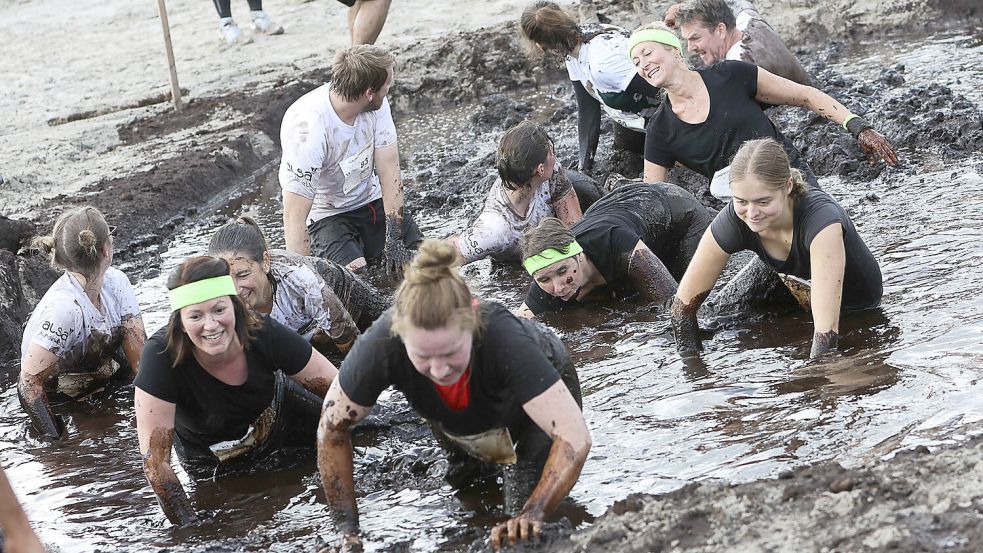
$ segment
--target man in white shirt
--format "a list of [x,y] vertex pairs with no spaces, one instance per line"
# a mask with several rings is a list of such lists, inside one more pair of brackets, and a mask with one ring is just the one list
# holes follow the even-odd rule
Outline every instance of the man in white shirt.
[[678,28],[682,36],[687,42],[687,50],[698,55],[707,66],[723,60],[737,60],[752,63],[774,74],[807,86],[811,86],[811,80],[794,55],[789,50],[775,30],[763,19],[754,5],[746,0],[691,0],[686,3],[673,5],[666,13],[665,22],[668,26]]
[[334,57],[332,81],[302,96],[285,113],[281,128],[282,157],[278,175],[283,199],[286,249],[301,255],[314,255],[334,261],[358,272],[370,261],[381,261],[386,272],[398,271],[410,256],[405,247],[419,243],[423,239],[411,217],[403,212],[404,199],[399,165],[396,130],[386,96],[393,82],[395,58],[383,48],[369,45],[356,45],[339,50]]

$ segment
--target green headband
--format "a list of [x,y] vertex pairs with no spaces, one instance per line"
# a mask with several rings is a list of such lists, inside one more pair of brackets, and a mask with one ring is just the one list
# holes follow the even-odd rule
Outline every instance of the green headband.
[[569,258],[583,252],[583,248],[574,240],[564,248],[566,253],[553,248],[549,248],[538,254],[530,257],[523,261],[523,265],[529,274],[532,275],[539,270],[567,258]]
[[169,295],[172,312],[179,310],[187,306],[224,296],[235,296],[237,293],[233,279],[230,275],[223,275],[186,284],[169,291]]
[[635,46],[643,42],[656,42],[676,48],[680,52],[682,51],[681,44],[678,37],[673,33],[669,31],[661,29],[644,29],[634,32],[631,36],[628,43],[628,54],[631,58],[631,53]]

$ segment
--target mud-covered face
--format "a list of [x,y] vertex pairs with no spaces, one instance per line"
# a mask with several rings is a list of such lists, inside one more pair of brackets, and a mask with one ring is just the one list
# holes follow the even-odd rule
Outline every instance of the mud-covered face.
[[770,188],[756,178],[749,175],[745,179],[732,181],[731,185],[732,199],[735,211],[738,217],[747,224],[752,231],[757,233],[773,228],[791,206],[789,199],[792,185],[790,181],[787,187],[777,188]]
[[235,315],[232,301],[228,295],[183,307],[180,312],[181,320],[184,332],[188,335],[194,346],[203,353],[214,356],[225,354],[236,341],[235,326]]
[[470,364],[473,336],[471,332],[462,328],[457,324],[431,330],[422,329],[408,323],[400,336],[410,360],[417,371],[438,385],[447,386],[457,383]]
[[371,93],[370,102],[368,107],[368,111],[375,111],[380,109],[394,81],[394,67],[390,66],[388,70],[388,77],[384,85],[379,89]]
[[242,252],[223,252],[216,255],[230,264],[230,273],[236,286],[237,294],[249,308],[254,309],[271,303],[272,287],[267,276],[270,267],[268,254],[264,254],[264,261],[254,261],[246,254]]
[[579,254],[573,257],[567,258],[540,269],[533,274],[534,280],[541,289],[551,295],[566,300],[574,298],[582,287],[587,283],[581,260],[583,254]]
[[639,74],[649,83],[656,87],[663,88],[667,78],[674,70],[677,63],[682,63],[679,53],[675,48],[669,47],[657,42],[650,41],[637,44],[631,51],[632,62]]
[[705,64],[710,65],[725,59],[728,48],[726,42],[726,27],[722,22],[712,29],[699,22],[694,20],[680,26],[682,37],[687,40],[687,51],[698,55]]

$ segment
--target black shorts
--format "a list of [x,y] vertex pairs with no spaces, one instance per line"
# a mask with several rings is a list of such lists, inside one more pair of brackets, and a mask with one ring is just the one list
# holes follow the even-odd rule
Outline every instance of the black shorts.
[[[339,214],[323,218],[309,225],[308,230],[311,242],[311,254],[345,266],[363,256],[368,262],[379,258],[382,254],[385,243],[386,231],[386,221],[383,200],[380,198],[359,208]],[[408,247],[415,246],[424,239],[417,226],[409,214],[405,214],[403,220],[403,230],[404,244]]]
[[337,0],[340,2],[349,7],[353,7],[357,0]]

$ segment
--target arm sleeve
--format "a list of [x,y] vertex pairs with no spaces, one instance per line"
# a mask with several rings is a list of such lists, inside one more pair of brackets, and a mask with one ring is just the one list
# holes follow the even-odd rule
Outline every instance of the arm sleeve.
[[172,360],[169,354],[165,351],[166,345],[166,327],[147,340],[141,355],[140,369],[133,384],[149,394],[164,401],[176,404],[178,400],[178,388],[175,373],[178,369],[171,366]]
[[266,354],[284,374],[291,376],[300,372],[310,361],[313,349],[310,343],[299,334],[266,315],[263,315],[265,330],[258,331],[261,333],[265,331],[267,337],[258,336],[259,340],[254,341],[254,347],[256,342],[265,341],[268,348]]
[[383,100],[381,108],[376,111],[376,121],[374,139],[374,148],[379,149],[389,146],[397,141],[397,136],[396,129],[392,115],[388,97]]
[[831,201],[822,204],[805,215],[802,226],[804,233],[804,243],[809,246],[818,234],[824,229],[834,223],[839,223],[844,227],[844,236],[847,226],[837,206]]
[[749,249],[743,238],[743,231],[742,227],[747,227],[736,215],[732,202],[729,202],[716,216],[710,226],[712,235],[722,250],[729,254],[733,254],[742,250]]
[[316,195],[315,183],[319,176],[324,164],[327,150],[326,137],[321,124],[313,116],[303,117],[288,110],[281,127],[281,137],[282,153],[278,176],[282,191],[296,194],[313,201]]
[[525,326],[516,317],[508,313],[503,313],[487,328],[482,347],[494,356],[493,361],[505,386],[520,405],[540,395],[560,379],[559,373],[547,357],[545,351],[529,333],[534,332],[550,332],[543,327],[531,321]]
[[757,88],[758,66],[747,62],[734,60],[725,60],[714,66],[724,77],[729,86],[734,86],[744,91],[750,99],[754,99],[757,95]]
[[510,242],[507,235],[508,225],[499,215],[484,210],[471,226],[464,230],[460,235],[458,241],[458,247],[463,258],[469,263],[487,257],[488,255],[502,253],[508,249]]
[[59,357],[63,357],[77,345],[81,343],[86,337],[82,335],[83,319],[81,308],[74,303],[55,301],[53,302],[45,302],[45,306],[40,310],[32,314],[32,318],[37,317],[38,323],[35,327],[35,332],[30,341],[40,346]]
[[664,138],[664,133],[659,127],[659,120],[662,118],[661,109],[668,109],[665,103],[660,110],[647,124],[644,149],[644,159],[652,163],[671,169],[674,165],[676,161],[669,148],[668,144]]
[[406,356],[404,348],[398,338],[390,336],[391,316],[388,312],[373,324],[369,329],[357,339],[353,347],[344,360],[339,370],[338,378],[343,391],[356,404],[367,407],[375,405],[379,395],[392,384],[389,371],[390,365],[396,355]]

